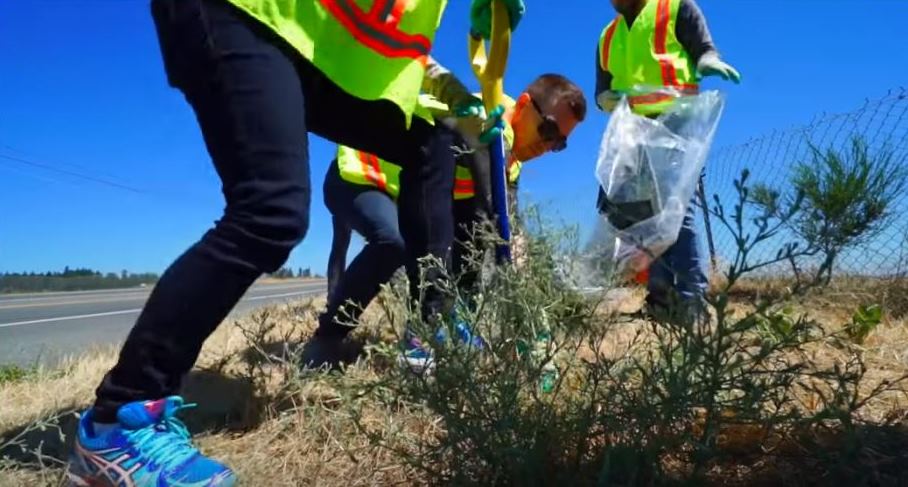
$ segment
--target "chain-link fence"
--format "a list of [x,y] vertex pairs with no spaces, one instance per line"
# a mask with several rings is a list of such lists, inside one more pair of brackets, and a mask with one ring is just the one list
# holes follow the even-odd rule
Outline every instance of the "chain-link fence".
[[[770,133],[750,140],[743,144],[714,150],[708,162],[705,181],[705,191],[710,204],[714,204],[712,195],[718,195],[720,201],[730,209],[738,197],[733,182],[741,176],[742,170],[748,169],[750,173],[749,183],[760,183],[783,190],[790,187],[791,169],[798,163],[811,161],[811,145],[823,151],[830,149],[847,152],[856,136],[865,140],[871,154],[892,151],[893,159],[901,164],[908,164],[908,90],[902,88],[891,92],[879,100],[869,101],[853,112],[833,114],[821,113],[805,126]],[[900,262],[904,262],[908,248],[908,195],[904,195],[890,208],[894,217],[891,223],[870,241],[844,253],[838,259],[837,272],[870,276],[886,276],[896,272]],[[737,247],[730,233],[713,219],[710,226],[710,245],[714,260],[721,263],[734,257]],[[750,256],[757,260],[770,259],[779,248],[771,243],[762,247],[763,255],[758,254]],[[776,241],[780,242],[791,236],[781,234]]]

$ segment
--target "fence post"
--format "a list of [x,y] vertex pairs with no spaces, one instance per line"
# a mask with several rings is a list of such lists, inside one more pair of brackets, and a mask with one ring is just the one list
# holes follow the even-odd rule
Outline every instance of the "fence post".
[[709,211],[706,197],[705,184],[705,175],[701,173],[698,184],[697,192],[701,205],[704,221],[704,225],[707,237],[708,248],[710,256],[711,270],[715,271],[717,267],[716,253]]

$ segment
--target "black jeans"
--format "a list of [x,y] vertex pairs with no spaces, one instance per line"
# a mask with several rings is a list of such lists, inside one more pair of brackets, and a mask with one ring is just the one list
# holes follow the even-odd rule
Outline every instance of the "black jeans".
[[456,200],[453,205],[454,233],[454,241],[452,249],[452,269],[453,275],[457,280],[457,286],[462,297],[466,298],[468,306],[472,304],[472,298],[479,283],[481,268],[481,264],[474,261],[478,256],[472,254],[475,252],[482,253],[491,248],[483,237],[480,225],[483,221],[484,211],[475,198]]
[[[405,245],[399,229],[397,203],[386,193],[370,186],[352,184],[341,179],[336,159],[328,168],[324,183],[324,202],[336,223],[332,240],[332,250],[328,265],[329,295],[326,310],[321,316],[318,334],[322,336],[342,336],[349,332],[356,323],[362,311],[379,293],[381,285],[389,281],[397,269],[405,263]],[[352,229],[366,239],[366,244],[360,253],[346,267],[346,253]]]
[[[268,29],[223,0],[152,0],[152,10],[169,83],[181,90],[194,110],[209,153],[220,178],[226,204],[222,218],[165,271],[124,345],[117,363],[100,384],[93,413],[97,421],[114,421],[117,409],[125,403],[177,394],[184,375],[191,369],[204,342],[260,274],[278,269],[307,231],[310,199],[308,141],[309,132],[390,160],[407,161],[401,183],[407,188],[400,196],[403,235],[407,243],[408,266],[413,268],[416,258],[431,253],[447,260],[452,240],[451,221],[437,217],[450,214],[454,159],[445,141],[437,141],[431,125],[417,119],[407,129],[402,112],[390,101],[365,101],[348,95]],[[442,306],[442,299],[427,300],[425,313],[445,311],[430,308]]]
[[[334,224],[331,253],[328,264],[329,295],[326,310],[320,317],[320,324],[317,335],[343,337],[356,326],[361,313],[378,294],[382,285],[388,282],[396,270],[404,264],[404,243],[398,228],[398,208],[396,202],[385,193],[371,186],[361,186],[344,181],[339,175],[337,161],[333,161],[325,175],[324,198],[326,206],[332,215]],[[454,236],[452,269],[463,294],[469,295],[473,291],[480,272],[468,262],[471,243],[481,245],[474,237],[474,227],[481,219],[473,199],[453,201]],[[351,229],[365,237],[366,245],[347,268],[345,264]],[[418,291],[411,286],[410,295]]]
[[346,271],[346,260],[352,234],[352,230],[345,220],[338,217],[332,214],[332,239],[331,250],[329,256],[326,276],[327,278],[327,301],[330,303],[336,294],[339,285]]

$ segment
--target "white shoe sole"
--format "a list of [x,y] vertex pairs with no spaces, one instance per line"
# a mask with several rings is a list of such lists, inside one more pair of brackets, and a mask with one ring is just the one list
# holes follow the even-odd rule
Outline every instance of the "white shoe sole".
[[422,358],[420,359],[408,357],[402,355],[397,359],[400,366],[416,374],[421,375],[424,373],[430,373],[434,370],[435,364],[434,360],[431,358]]

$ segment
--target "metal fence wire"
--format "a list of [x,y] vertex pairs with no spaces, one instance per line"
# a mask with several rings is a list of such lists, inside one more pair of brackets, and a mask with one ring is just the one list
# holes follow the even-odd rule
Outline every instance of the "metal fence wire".
[[[708,203],[713,206],[713,194],[723,203],[729,210],[738,196],[733,185],[745,168],[750,172],[749,185],[760,183],[782,190],[790,187],[791,170],[797,163],[811,161],[811,144],[824,152],[829,148],[847,153],[855,136],[864,139],[872,155],[883,150],[892,151],[895,161],[908,165],[908,90],[899,88],[876,100],[868,100],[859,108],[848,113],[818,114],[807,125],[785,130],[777,130],[735,146],[724,147],[713,151],[708,161],[704,185]],[[869,276],[887,276],[902,270],[908,249],[908,195],[903,194],[890,209],[893,216],[892,223],[869,241],[842,254],[837,262],[837,272]],[[735,255],[737,247],[729,231],[712,218],[712,224],[705,228],[714,262],[729,262]],[[779,246],[770,244],[760,247],[752,259],[763,260],[773,257]],[[779,235],[778,241],[791,236]]]

